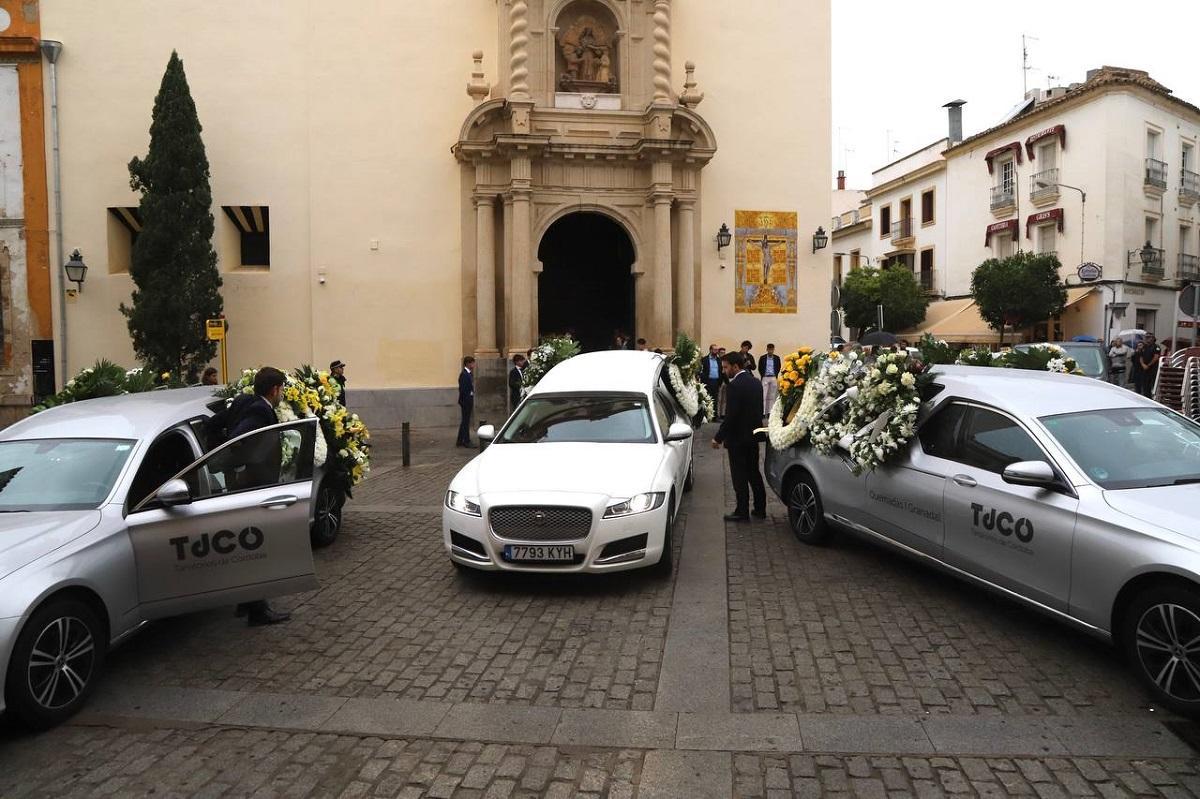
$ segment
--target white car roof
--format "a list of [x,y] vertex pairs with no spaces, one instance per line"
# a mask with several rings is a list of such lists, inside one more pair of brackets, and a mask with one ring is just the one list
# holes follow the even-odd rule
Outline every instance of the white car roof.
[[530,392],[530,396],[551,393],[595,392],[612,393],[632,392],[644,394],[652,391],[665,358],[653,352],[616,350],[595,352],[578,355],[560,363],[551,369]]
[[206,406],[216,399],[213,386],[161,390],[80,401],[51,408],[20,421],[0,432],[0,440],[56,438],[99,438],[140,440],[152,437],[186,419],[210,415]]
[[936,366],[933,370],[936,383],[946,388],[937,398],[956,397],[974,400],[1000,408],[1025,418],[1034,418],[1090,410],[1138,407],[1160,407],[1156,403],[1129,390],[1088,377],[1003,368],[956,366]]

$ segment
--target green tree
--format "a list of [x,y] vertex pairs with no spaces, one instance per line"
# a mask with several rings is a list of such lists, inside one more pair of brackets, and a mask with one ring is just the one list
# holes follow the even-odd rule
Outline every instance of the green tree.
[[982,319],[993,329],[1000,333],[1002,344],[1005,324],[1021,328],[1043,321],[1060,313],[1065,306],[1067,295],[1066,285],[1059,275],[1061,264],[1055,255],[1020,252],[1004,259],[989,259],[976,268],[972,276],[971,291]]
[[141,194],[139,209],[143,227],[132,250],[130,272],[135,286],[130,304],[121,303],[137,357],[156,372],[169,371],[178,376],[203,366],[215,356],[217,344],[207,339],[203,322],[222,313],[221,280],[212,243],[214,228],[209,166],[201,136],[201,127],[180,58],[173,50],[155,100],[148,153],[144,159],[134,157],[128,164],[131,188]]
[[900,267],[887,268],[882,270],[871,267],[853,268],[845,279],[841,294],[846,324],[851,327],[862,329],[877,326],[877,306],[882,305],[884,309],[884,324],[887,329],[894,331],[906,330],[921,323],[925,317],[928,299],[911,270]]

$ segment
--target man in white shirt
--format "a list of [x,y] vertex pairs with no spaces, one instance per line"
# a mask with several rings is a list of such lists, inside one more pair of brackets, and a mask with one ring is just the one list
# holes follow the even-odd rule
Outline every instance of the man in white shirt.
[[775,346],[772,342],[766,346],[766,354],[761,357],[758,365],[763,387],[764,400],[763,415],[767,417],[778,396],[778,377],[781,366],[781,360],[775,353]]
[[1117,338],[1112,341],[1108,354],[1110,359],[1110,379],[1113,384],[1120,386],[1126,386],[1129,372],[1129,358],[1133,354],[1133,350],[1125,344],[1124,339]]

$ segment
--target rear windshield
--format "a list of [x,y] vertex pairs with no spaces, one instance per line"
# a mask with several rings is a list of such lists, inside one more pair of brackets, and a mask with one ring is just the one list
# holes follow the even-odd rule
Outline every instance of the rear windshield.
[[548,396],[528,398],[505,427],[496,443],[542,443],[565,442],[609,443],[653,443],[657,440],[651,419],[648,399],[639,396]]
[[134,442],[129,440],[89,439],[40,439],[0,442],[0,512],[82,510],[98,508],[108,496],[133,448]]

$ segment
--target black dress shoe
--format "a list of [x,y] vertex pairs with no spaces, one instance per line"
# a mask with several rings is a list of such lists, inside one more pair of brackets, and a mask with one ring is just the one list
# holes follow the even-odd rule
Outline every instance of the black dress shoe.
[[728,522],[745,522],[749,521],[750,517],[747,513],[729,513],[724,515],[724,520]]
[[267,609],[250,613],[248,617],[248,626],[262,626],[278,624],[290,620],[290,613],[278,611],[268,608]]
[[756,510],[751,512],[751,516],[758,519],[765,519],[767,516],[767,512],[764,510]]

